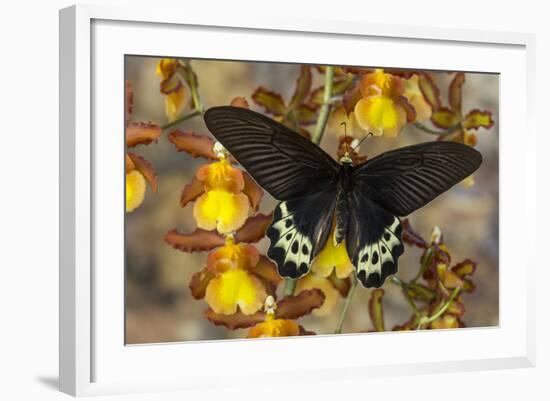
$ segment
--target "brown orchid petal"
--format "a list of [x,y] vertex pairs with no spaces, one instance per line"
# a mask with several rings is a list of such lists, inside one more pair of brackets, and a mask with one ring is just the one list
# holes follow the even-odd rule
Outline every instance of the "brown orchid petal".
[[298,295],[292,296],[287,296],[279,302],[276,312],[275,311],[276,318],[283,319],[296,319],[310,313],[315,309],[321,307],[325,299],[323,292],[319,289],[303,290]]
[[133,147],[140,144],[146,145],[152,142],[157,140],[162,133],[162,129],[157,125],[153,123],[149,122],[137,122],[135,123],[129,123],[126,129],[126,143],[127,147]]
[[236,242],[240,242],[253,243],[257,242],[262,239],[265,235],[267,229],[272,220],[272,214],[266,215],[259,213],[254,216],[249,217],[246,221],[244,225],[236,232],[235,239]]
[[133,111],[133,94],[131,82],[132,81],[126,80],[125,93],[125,120],[126,124],[124,125],[128,126],[128,124],[132,115]]
[[449,86],[449,103],[451,108],[455,113],[459,115],[461,114],[462,94],[462,86],[465,81],[465,74],[461,72],[455,73],[455,75]]
[[398,104],[405,110],[407,118],[407,122],[410,122],[415,121],[416,117],[416,111],[415,109],[405,96],[399,96],[394,99],[394,101]]
[[324,86],[320,86],[312,90],[308,99],[308,104],[312,105],[313,106],[318,107],[322,105],[324,101]]
[[432,108],[432,110],[436,110],[441,107],[440,94],[439,90],[431,76],[425,73],[420,73],[418,82],[420,89],[425,99]]
[[361,90],[361,79],[354,84],[354,85],[349,87],[344,93],[342,101],[345,110],[348,115],[354,110],[355,106],[362,97]]
[[[341,95],[349,88],[353,81],[353,74],[341,73],[344,75],[339,75],[335,74],[333,82],[332,92],[332,96],[336,96]],[[308,98],[307,103],[317,108],[323,104],[324,100],[324,86],[320,86],[312,90]]]
[[434,291],[428,287],[421,284],[415,283],[407,284],[407,293],[414,299],[420,300],[428,303],[433,301],[436,295]]
[[204,268],[192,275],[189,285],[193,298],[197,300],[205,298],[206,289],[209,283],[216,275],[216,271],[212,269]]
[[259,277],[276,286],[282,281],[282,279],[277,272],[276,265],[269,259],[265,255],[260,255],[259,260],[255,267],[253,267],[250,271]]
[[448,129],[455,126],[460,123],[460,117],[453,111],[447,108],[443,107],[437,110],[433,111],[431,118],[432,123],[436,126],[443,129]]
[[463,120],[463,127],[466,129],[477,129],[482,127],[488,129],[492,127],[494,123],[494,121],[492,117],[492,113],[489,111],[483,111],[478,109],[474,109],[465,116]]
[[451,260],[451,256],[448,250],[445,245],[439,245],[435,244],[433,247],[434,250],[435,260],[437,263],[441,263],[446,265],[447,266],[450,264]]
[[289,103],[288,110],[293,110],[298,108],[298,106],[302,104],[308,95],[311,89],[312,81],[311,67],[302,65],[300,67],[300,73],[297,79],[294,92]]
[[287,110],[282,97],[279,93],[270,90],[264,87],[259,86],[251,96],[253,101],[258,105],[264,108],[265,112],[277,116],[285,115]]
[[445,312],[445,314],[453,315],[454,316],[461,317],[463,316],[465,312],[465,308],[463,304],[461,302],[453,301],[449,306]]
[[475,284],[470,279],[466,278],[465,280],[464,278],[464,283],[461,290],[462,291],[470,293],[474,291],[476,288]]
[[333,271],[331,275],[328,278],[328,279],[336,290],[338,291],[341,296],[341,297],[345,298],[348,294],[351,287],[351,281],[349,277],[342,279],[337,277],[335,271]]
[[392,329],[392,331],[409,331],[415,329],[415,317],[413,314],[409,320],[404,323],[400,325],[395,325]]
[[243,97],[236,97],[231,100],[230,105],[234,107],[238,107],[246,109],[250,109],[248,101]]
[[217,326],[223,326],[231,330],[239,329],[244,328],[248,328],[254,326],[259,323],[263,322],[265,318],[265,312],[257,312],[250,315],[246,315],[239,311],[233,314],[229,315],[218,314],[209,308],[205,313],[206,318],[210,321]]
[[132,153],[127,153],[128,156],[134,164],[134,168],[142,174],[148,182],[155,193],[158,189],[158,184],[156,172],[150,163],[142,157],[136,154]]
[[127,153],[125,156],[125,163],[126,175],[135,169],[135,166],[133,162]]
[[175,228],[166,233],[164,238],[165,242],[174,248],[186,252],[196,252],[209,251],[217,247],[224,245],[225,241],[223,237],[215,231],[208,231],[200,229],[196,229],[193,233],[187,234],[181,234]]
[[213,150],[214,140],[208,136],[197,134],[193,132],[184,132],[179,130],[175,130],[168,135],[168,140],[174,144],[178,152],[185,152],[189,154],[193,157],[201,157],[212,160],[217,160],[218,158]]
[[160,92],[166,95],[170,94],[182,89],[183,87],[183,83],[179,78],[178,76],[174,74],[161,82],[160,85]]
[[416,233],[410,224],[409,219],[405,219],[402,223],[402,238],[404,242],[410,245],[415,246],[426,249],[430,245],[417,233]]
[[442,264],[437,264],[437,271],[439,279],[445,288],[449,289],[453,289],[458,287],[462,287],[463,281],[457,274],[451,271],[447,270],[446,265]]
[[377,332],[385,331],[384,318],[383,310],[382,301],[384,294],[384,290],[379,288],[371,291],[371,296],[369,302],[369,314],[374,327]]
[[314,106],[303,103],[297,107],[297,115],[298,123],[304,125],[310,125],[316,122],[317,118],[317,110]]
[[243,175],[244,183],[243,193],[249,197],[251,207],[256,212],[258,208],[264,193],[262,188],[252,179],[248,173],[244,172],[241,174]]
[[463,261],[458,263],[450,269],[454,272],[460,277],[469,276],[473,275],[477,267],[477,262],[475,262],[469,259],[467,259]]
[[199,196],[203,194],[205,190],[204,185],[201,181],[196,178],[196,176],[193,176],[192,181],[183,188],[180,198],[180,205],[183,209],[189,202],[196,200]]

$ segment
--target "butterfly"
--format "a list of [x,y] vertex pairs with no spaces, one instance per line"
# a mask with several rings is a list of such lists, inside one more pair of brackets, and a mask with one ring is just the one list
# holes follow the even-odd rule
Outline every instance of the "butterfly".
[[355,166],[349,157],[344,156],[337,162],[317,145],[285,126],[262,114],[246,109],[228,106],[212,107],[203,115],[206,125],[212,134],[252,177],[262,187],[280,202],[275,208],[272,221],[267,231],[270,244],[267,255],[276,263],[279,274],[283,277],[296,279],[308,273],[312,261],[329,240],[339,245],[345,240],[346,249],[356,271],[356,276],[364,287],[380,287],[388,276],[397,272],[399,256],[404,252],[401,236],[402,229],[399,217],[409,215],[473,173],[481,164],[483,156],[475,149],[457,142],[433,141],[400,148],[386,152]]

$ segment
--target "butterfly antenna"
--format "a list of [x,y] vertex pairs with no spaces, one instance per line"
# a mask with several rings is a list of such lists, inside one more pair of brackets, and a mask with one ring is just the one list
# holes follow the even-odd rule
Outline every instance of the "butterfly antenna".
[[350,146],[347,141],[347,124],[344,120],[340,125],[344,127],[344,138],[345,138],[344,142],[349,151],[349,148]]
[[359,143],[356,144],[355,147],[353,147],[352,151],[356,151],[354,150],[357,149],[364,140],[371,136],[373,136],[375,135],[371,132],[370,132],[360,140]]

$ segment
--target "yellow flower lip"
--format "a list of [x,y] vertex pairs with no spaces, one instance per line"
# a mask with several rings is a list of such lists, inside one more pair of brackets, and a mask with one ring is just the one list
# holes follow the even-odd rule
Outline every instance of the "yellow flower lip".
[[144,199],[146,190],[146,184],[144,176],[137,170],[133,170],[126,175],[126,212],[131,212],[141,205]]
[[335,226],[333,226],[331,233],[324,247],[315,258],[310,269],[321,277],[327,277],[331,275],[333,270],[336,270],[336,274],[338,278],[345,278],[349,276],[353,270],[353,265],[348,255],[345,240],[339,244],[335,245],[332,239],[334,235]]
[[354,112],[358,125],[364,130],[371,132],[375,135],[379,136],[384,135],[388,137],[395,137],[405,125],[407,121],[407,112],[403,105],[407,104],[407,100],[403,96],[405,86],[404,81],[400,78],[387,73],[378,68],[375,72],[367,74],[362,78],[360,85],[361,99],[357,101],[354,108]]

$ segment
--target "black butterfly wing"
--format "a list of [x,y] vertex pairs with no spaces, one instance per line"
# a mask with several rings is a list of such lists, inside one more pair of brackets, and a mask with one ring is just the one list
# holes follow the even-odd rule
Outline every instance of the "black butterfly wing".
[[363,194],[360,188],[356,188],[349,193],[350,213],[349,224],[346,237],[346,247],[351,260],[356,270],[357,277],[364,287],[379,287],[383,284],[386,277],[397,272],[399,256],[405,251],[401,241],[402,226],[399,219],[390,213],[381,208]]
[[248,172],[258,184],[271,194],[275,198],[283,201],[301,197],[308,193],[321,192],[335,186],[334,179],[338,172],[339,164],[319,147],[290,129],[268,117],[250,110],[229,106],[213,107],[206,112],[204,117],[207,127],[216,138]]
[[385,210],[397,216],[406,216],[429,202],[447,190],[473,173],[480,165],[482,161],[481,153],[470,147],[459,143],[440,141],[419,144],[401,148],[384,153],[354,168],[353,177],[354,181],[366,197],[373,201]]
[[334,191],[322,191],[308,196],[279,203],[275,209],[272,223],[266,233],[271,242],[267,255],[277,263],[279,273],[282,277],[297,278],[305,274],[309,271],[312,259],[318,254],[325,244],[331,231],[336,201],[336,195]]
[[404,250],[401,241],[401,224],[397,216],[404,216],[423,206],[474,172],[481,165],[482,158],[480,153],[468,146],[451,142],[430,142],[402,148],[382,154],[354,168],[353,175],[354,186],[349,194],[350,216],[346,246],[351,259],[357,270],[357,277],[365,287],[380,287],[387,276],[396,272],[398,267],[398,259]]
[[205,114],[205,121],[208,128],[216,138],[250,174],[254,180],[275,198],[282,201],[275,209],[273,221],[266,233],[271,242],[267,255],[276,262],[280,276],[296,278],[309,271],[310,262],[324,245],[330,233],[334,212],[336,193],[336,181],[339,165],[319,147],[283,125],[261,114],[245,109],[227,106],[210,108]]

